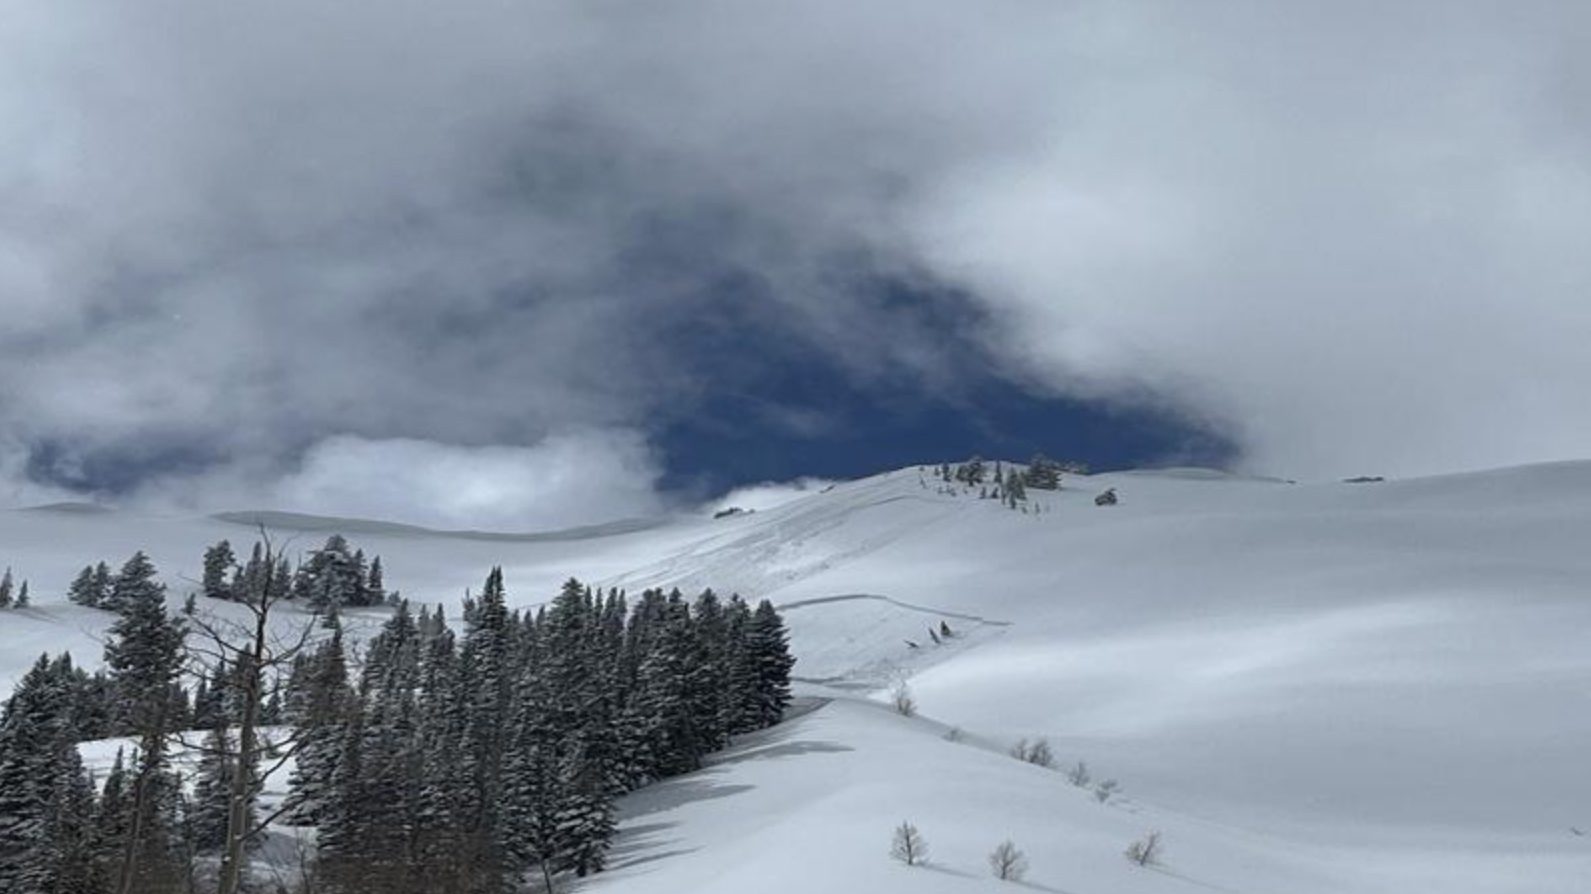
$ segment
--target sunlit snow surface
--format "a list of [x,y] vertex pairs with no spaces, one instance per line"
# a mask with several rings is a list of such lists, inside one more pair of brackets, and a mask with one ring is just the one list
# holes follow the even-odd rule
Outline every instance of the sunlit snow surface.
[[[631,796],[612,871],[581,883],[585,891],[994,891],[982,856],[1006,836],[1028,851],[1033,886],[1065,892],[1591,892],[1591,838],[1571,833],[1591,818],[1591,463],[1574,463],[1379,484],[1298,484],[1181,472],[1070,477],[1063,492],[1031,494],[1046,511],[1025,515],[964,493],[949,496],[913,469],[835,487],[762,512],[544,539],[479,539],[400,530],[349,530],[353,543],[383,557],[389,585],[418,600],[450,602],[501,563],[517,603],[540,603],[571,574],[606,585],[712,587],[784,605],[806,693],[837,700],[737,747],[708,770]],[[15,680],[41,649],[96,659],[107,615],[62,604],[61,590],[84,563],[148,548],[177,595],[193,587],[203,546],[225,536],[246,544],[248,528],[209,519],[51,510],[0,513],[0,561],[32,580],[37,609],[0,614],[0,680]],[[1125,798],[1103,807],[1057,774],[1018,763],[1000,752],[1019,737],[1048,736],[1062,764],[1079,759],[1122,782]],[[911,870],[887,860],[890,828],[910,818],[930,841],[933,866]],[[1159,871],[1133,868],[1119,852],[1149,828],[1165,832],[1166,859]],[[927,720],[908,720],[864,703],[905,676]],[[316,546],[326,532],[274,532],[295,551]],[[1122,504],[1096,509],[1091,496],[1115,485]],[[944,620],[955,635],[937,646],[928,632]]]

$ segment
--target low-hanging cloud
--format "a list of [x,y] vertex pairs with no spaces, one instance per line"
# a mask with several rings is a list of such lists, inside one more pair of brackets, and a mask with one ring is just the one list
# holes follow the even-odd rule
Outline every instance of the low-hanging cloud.
[[642,434],[626,429],[565,429],[527,446],[469,446],[406,438],[376,440],[346,435],[328,437],[304,451],[293,468],[281,471],[230,463],[199,474],[149,477],[127,496],[131,502],[169,509],[267,509],[326,516],[384,519],[448,530],[536,531],[657,515],[671,509],[656,491],[661,467]]
[[[338,489],[315,470],[415,456],[415,441],[558,464],[546,443],[592,431],[646,432],[711,390],[667,335],[720,317],[727,302],[759,301],[755,320],[830,353],[856,382],[891,373],[937,387],[972,344],[1002,358],[1004,374],[1028,387],[1107,400],[1157,403],[1232,433],[1250,465],[1295,475],[1438,470],[1591,454],[1591,419],[1576,410],[1591,379],[1591,267],[1576,241],[1591,222],[1583,5],[1325,4],[768,4],[704,0],[647,9],[608,3],[285,2],[243,7],[165,0],[133,5],[27,0],[0,24],[0,438],[13,446],[10,479],[92,491],[116,468],[126,491],[200,497],[222,479],[324,505]],[[986,313],[975,331],[941,333],[908,325],[897,307],[836,280],[836,258],[863,273],[961,286]],[[756,281],[752,298],[721,288],[726,276]]]
[[493,446],[465,448],[411,439],[376,441],[340,436],[319,443],[306,454],[300,469],[274,485],[275,498],[282,508],[331,514],[357,511],[374,517],[414,522],[435,527],[533,530],[651,515],[663,509],[654,489],[659,471],[643,440],[633,432],[564,431],[528,447]]

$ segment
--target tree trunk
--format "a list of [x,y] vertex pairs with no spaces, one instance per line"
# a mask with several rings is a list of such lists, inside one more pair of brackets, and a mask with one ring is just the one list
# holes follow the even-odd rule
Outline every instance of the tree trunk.
[[243,665],[238,669],[243,698],[243,709],[238,736],[237,761],[230,780],[226,839],[221,867],[218,894],[239,894],[242,885],[246,842],[255,830],[249,828],[249,804],[254,784],[253,774],[257,763],[257,726],[262,699],[263,680],[261,672],[269,631],[270,595],[274,563],[267,552],[265,580],[260,590],[255,615],[256,624],[250,649],[240,656]]

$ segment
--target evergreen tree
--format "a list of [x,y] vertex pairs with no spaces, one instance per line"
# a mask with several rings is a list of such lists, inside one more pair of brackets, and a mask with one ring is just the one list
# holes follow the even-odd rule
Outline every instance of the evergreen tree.
[[28,581],[24,579],[21,583],[14,600],[14,607],[19,609],[29,607],[31,600]]
[[228,540],[222,540],[206,550],[203,557],[203,567],[201,590],[206,597],[217,599],[230,599],[232,595],[232,586],[230,578],[234,575],[237,562],[236,557]]
[[94,596],[93,604],[98,607],[109,609],[115,585],[115,578],[107,562],[101,561],[95,565],[92,580]]
[[18,685],[0,717],[0,889],[10,894],[55,894],[60,891],[80,891],[89,880],[90,865],[86,844],[92,818],[93,801],[71,731],[71,689],[47,656],[42,656]]
[[381,558],[378,554],[370,563],[365,589],[367,595],[366,600],[366,605],[379,605],[388,602],[388,594],[384,585],[384,575]]
[[955,479],[969,485],[975,485],[984,483],[985,465],[981,457],[976,455],[956,468]]
[[1043,490],[1055,490],[1060,487],[1061,467],[1042,453],[1037,453],[1030,461],[1024,477],[1024,482],[1027,487]]
[[284,806],[284,822],[291,825],[315,825],[329,797],[338,760],[345,747],[344,726],[353,713],[353,697],[348,685],[347,660],[343,645],[342,630],[339,625],[312,656],[298,666],[289,682],[289,719],[297,726],[302,737]]
[[788,636],[782,619],[768,600],[761,600],[753,614],[747,637],[747,647],[757,670],[757,696],[758,716],[761,727],[778,723],[790,701],[790,672],[795,662],[788,649]]
[[11,608],[13,599],[13,580],[12,571],[8,566],[0,577],[0,609]]
[[94,566],[86,565],[74,579],[68,589],[68,598],[70,602],[88,607],[96,608],[101,607],[101,598],[100,589],[96,582]]
[[1026,492],[1023,477],[1013,468],[1007,475],[1005,487],[1006,501],[1010,507],[1015,508],[1018,502],[1026,500]]
[[698,769],[708,749],[707,735],[699,723],[701,715],[696,708],[700,693],[712,683],[697,660],[700,656],[688,608],[675,590],[668,598],[666,614],[639,669],[639,690],[636,697],[638,710],[649,741],[652,763],[649,776],[656,777],[680,774]]
[[127,729],[139,739],[139,758],[132,782],[132,810],[116,885],[119,894],[138,890],[160,891],[174,882],[176,870],[171,861],[172,824],[177,792],[166,769],[166,737],[175,727],[173,694],[183,692],[176,682],[181,670],[184,629],[179,619],[169,618],[165,608],[165,588],[155,581],[155,568],[141,551],[128,560],[114,580],[112,603],[121,616],[111,628],[104,655]]
[[605,855],[616,829],[613,794],[599,757],[589,753],[583,742],[570,747],[560,766],[555,829],[558,855],[554,865],[582,877],[602,869],[605,863]]
[[461,649],[457,696],[465,711],[457,759],[465,786],[458,794],[457,810],[461,821],[461,863],[474,871],[470,888],[490,889],[500,886],[510,863],[504,846],[501,810],[503,801],[503,760],[507,745],[503,721],[511,706],[512,673],[510,628],[501,568],[494,568],[489,575]]
[[357,606],[365,604],[366,572],[361,563],[350,550],[347,540],[340,534],[331,535],[322,548],[314,552],[294,576],[292,590],[294,596],[305,600],[315,608],[326,608],[330,606]]
[[140,550],[127,560],[118,574],[111,578],[109,595],[105,602],[114,610],[123,613],[154,602],[159,602],[163,608],[165,587],[156,580],[156,569],[145,553]]
[[[199,853],[218,852],[226,842],[233,776],[239,772],[235,744],[225,725],[219,725],[212,730],[202,748],[191,805],[187,818],[190,841]],[[245,808],[249,827],[253,827],[255,820],[255,808],[252,800]]]

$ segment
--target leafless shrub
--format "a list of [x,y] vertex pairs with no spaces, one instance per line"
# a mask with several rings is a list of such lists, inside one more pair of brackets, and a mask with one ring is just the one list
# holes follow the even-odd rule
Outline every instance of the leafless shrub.
[[918,830],[912,823],[903,821],[894,831],[890,853],[891,857],[909,866],[917,866],[925,862],[928,852],[928,847],[926,841]]
[[917,712],[917,706],[906,681],[902,679],[895,684],[891,694],[891,703],[897,713],[909,717],[915,716]]
[[1103,804],[1108,802],[1119,792],[1119,783],[1114,779],[1107,779],[1098,783],[1094,788],[1094,793],[1096,800]]
[[1006,881],[1021,881],[1028,868],[1026,857],[1009,839],[999,845],[989,854],[988,859],[992,874],[998,879]]
[[1019,760],[1046,768],[1054,768],[1054,757],[1049,744],[1046,739],[1040,738],[1030,744],[1027,739],[1019,740],[1010,753]]
[[1162,848],[1161,843],[1161,834],[1157,831],[1151,831],[1142,838],[1131,843],[1124,853],[1128,860],[1138,866],[1145,867],[1158,863]]
[[1092,780],[1090,772],[1085,762],[1079,761],[1067,771],[1067,778],[1070,783],[1076,787],[1085,788],[1089,786]]

